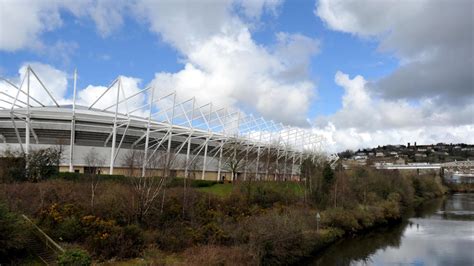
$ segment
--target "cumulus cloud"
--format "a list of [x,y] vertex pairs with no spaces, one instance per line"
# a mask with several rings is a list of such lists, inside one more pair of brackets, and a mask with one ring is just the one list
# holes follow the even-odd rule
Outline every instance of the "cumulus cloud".
[[[77,17],[85,17],[91,19],[96,24],[98,33],[102,36],[107,36],[122,25],[123,21],[123,13],[127,6],[127,2],[123,1],[97,1],[93,0],[75,1],[43,0],[43,1],[19,0],[0,0],[0,50],[11,52],[23,49],[28,49],[40,52],[52,44],[45,45],[41,37],[43,33],[55,30],[63,25],[63,21],[61,17],[61,12],[65,11]],[[52,45],[60,45],[64,46],[65,40]]]
[[[156,73],[155,79],[151,83],[163,90],[175,89],[182,98],[195,96],[199,102],[213,101],[216,105],[242,108],[285,123],[303,125],[308,120],[306,116],[316,86],[309,77],[308,72],[311,57],[319,52],[319,40],[301,34],[277,33],[275,37],[277,44],[266,47],[256,43],[252,37],[252,30],[264,13],[277,14],[281,0],[237,0],[213,1],[172,1],[138,0],[129,2],[123,1],[34,1],[19,0],[14,6],[7,2],[2,2],[9,16],[3,16],[1,25],[17,24],[20,30],[5,33],[17,42],[1,44],[0,49],[11,51],[22,49],[37,49],[57,46],[42,44],[41,33],[56,29],[62,25],[61,13],[65,11],[79,18],[87,18],[93,20],[100,35],[106,38],[123,24],[125,14],[146,25],[164,41],[176,49],[183,57],[184,69],[175,73]],[[78,47],[66,42],[60,42],[57,47],[64,51],[65,57]],[[11,14],[26,13],[30,15],[26,22]],[[97,88],[89,91],[101,91]],[[9,38],[0,38],[8,41]]]
[[[26,63],[21,66],[18,72],[18,76],[12,77],[10,80],[25,92],[27,87],[27,79],[25,79],[27,72],[27,67],[30,66],[38,76],[57,102],[61,104],[67,103],[66,95],[68,74],[47,64],[43,64],[38,62],[29,62],[31,63]],[[30,74],[30,95],[44,105],[54,105],[54,102],[33,74]],[[17,95],[18,90],[9,85],[4,81],[0,81],[0,91],[14,97]],[[13,102],[11,98],[2,93],[0,94],[0,98],[9,102]],[[0,106],[7,108],[11,108],[11,104],[9,104],[4,101],[0,101]],[[19,100],[25,102],[27,98],[25,94],[20,93],[18,97]],[[30,104],[37,105],[32,99]],[[23,107],[25,105],[20,103]]]
[[[275,7],[279,2],[271,1],[254,5],[247,5],[245,1],[203,2],[198,3],[141,1],[137,12],[149,23],[150,28],[179,51],[184,57],[185,67],[177,73],[157,73],[151,84],[164,90],[173,88],[182,96],[196,96],[197,100],[202,103],[209,101],[221,106],[237,106],[282,122],[300,125],[306,124],[306,115],[316,86],[308,77],[309,59],[319,51],[319,40],[299,34],[277,33],[277,46],[267,47],[257,44],[252,37],[250,25],[232,11],[235,5],[243,4],[248,16],[255,16],[262,13],[262,9]],[[257,8],[252,13],[248,8]]]
[[349,148],[354,149],[387,144],[402,144],[415,141],[419,143],[458,142],[474,143],[474,119],[472,115],[474,108],[474,102],[464,106],[453,106],[440,108],[431,100],[422,101],[415,106],[404,100],[388,100],[375,96],[367,87],[368,83],[366,79],[360,75],[352,78],[342,72],[337,72],[335,76],[335,82],[345,90],[342,101],[342,108],[334,114],[317,118],[315,132],[324,136],[331,145],[331,149],[338,151]]
[[34,48],[42,44],[39,38],[41,33],[52,30],[58,27],[62,24],[57,4],[51,1],[23,1],[25,0],[14,1],[4,0],[0,2],[0,50],[13,51],[24,48]]
[[[51,94],[59,105],[65,105],[72,104],[72,83],[67,82],[70,76],[65,72],[50,65],[37,62],[29,62],[23,64],[18,71],[18,76],[8,78],[10,81],[25,92],[27,91],[27,80],[26,78],[28,65],[35,72],[45,87]],[[88,107],[98,99],[108,88],[104,86],[89,85],[84,88],[78,88],[76,104]],[[30,75],[30,94],[37,102],[30,98],[30,104],[34,106],[39,106],[38,102],[46,106],[55,106],[54,102],[36,78],[32,72]],[[119,92],[119,101],[135,94],[141,90],[140,86],[141,80],[137,78],[124,76],[120,76],[116,78],[121,80],[121,84]],[[2,80],[0,83],[0,107],[7,108],[11,108],[12,97],[16,97],[18,90]],[[119,112],[123,113],[137,109],[145,104],[146,94],[139,94],[126,102],[119,104]],[[115,104],[117,98],[118,82],[95,104],[94,108],[103,109]],[[18,97],[19,102],[16,103],[20,106],[24,106],[27,98],[24,93],[20,93]],[[133,115],[143,115],[145,110],[137,110]],[[111,108],[107,110],[113,112],[115,108]]]
[[[142,89],[139,87],[141,80],[137,78],[124,76],[119,76],[120,86],[118,82],[107,91],[107,87],[103,86],[89,85],[85,88],[78,90],[77,104],[85,106],[90,106],[95,102],[94,108],[101,109],[105,109],[115,104],[117,100],[117,92],[119,95],[119,102],[139,92]],[[140,94],[124,102],[119,104],[118,109],[119,112],[124,113],[130,112],[144,105],[145,103],[145,94]],[[143,115],[143,110],[139,110],[133,115]],[[107,111],[115,112],[115,107],[107,109]],[[103,96],[99,99],[102,94]]]
[[465,103],[474,100],[474,32],[474,2],[470,0],[444,1],[445,0],[403,1],[390,0],[384,1],[374,1],[370,0],[358,1],[336,1],[320,0],[317,5],[315,12],[331,29],[349,33],[365,38],[374,38],[380,41],[379,50],[385,52],[392,52],[401,60],[401,66],[391,74],[371,84],[371,88],[383,97],[390,99],[414,99],[435,98],[440,103],[456,103],[461,100]]

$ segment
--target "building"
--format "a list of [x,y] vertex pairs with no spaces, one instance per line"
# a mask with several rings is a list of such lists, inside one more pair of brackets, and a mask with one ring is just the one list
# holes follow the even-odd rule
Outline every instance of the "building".
[[[256,179],[267,179],[271,180],[296,178],[299,174],[299,166],[303,160],[316,158],[320,152],[322,138],[304,129],[282,125],[226,108],[217,108],[211,103],[198,103],[195,98],[182,99],[174,92],[162,92],[150,86],[130,95],[125,95],[121,78],[117,78],[91,105],[76,105],[75,101],[69,105],[60,105],[33,70],[29,66],[21,86],[2,79],[10,88],[1,94],[0,117],[0,154],[7,150],[16,150],[26,155],[37,149],[55,146],[61,147],[64,155],[60,164],[60,171],[82,172],[90,170],[86,158],[92,150],[101,160],[100,167],[93,167],[102,173],[140,176],[151,175],[167,175],[215,180],[252,177]],[[43,94],[42,100],[38,100],[38,94],[29,94],[33,82]],[[243,162],[233,175],[228,166],[234,161]]]

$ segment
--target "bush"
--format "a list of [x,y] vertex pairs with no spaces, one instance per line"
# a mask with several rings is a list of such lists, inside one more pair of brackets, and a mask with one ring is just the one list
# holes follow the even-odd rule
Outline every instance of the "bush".
[[17,157],[8,152],[6,157],[0,158],[0,180],[5,183],[9,182],[18,181],[23,181],[27,180],[26,176],[25,165],[25,161],[24,157]]
[[62,154],[62,150],[54,147],[49,148],[41,149],[31,151],[28,157],[28,177],[31,181],[35,182],[53,177],[59,172],[59,165],[61,158]]
[[8,211],[8,209],[2,204],[0,204],[0,263],[8,263],[12,259],[25,252],[25,248],[27,233],[26,227],[19,219],[16,215]]
[[61,223],[59,223],[55,231],[55,235],[62,241],[73,242],[82,240],[84,237],[84,230],[79,219],[77,217],[73,216],[69,216],[64,218]]
[[114,258],[112,257],[125,258],[136,257],[141,253],[144,247],[144,237],[141,229],[135,225],[130,225],[123,227],[117,226],[113,220],[104,220],[98,217],[90,216],[86,216],[82,218],[82,222],[89,236],[86,240],[86,245],[91,252],[100,257],[105,259]]
[[[53,178],[62,179],[70,181],[89,181],[90,179],[90,175],[88,174],[79,173],[71,172],[57,172],[53,177]],[[96,175],[97,179],[103,181],[128,181],[129,178],[124,176],[125,175],[113,175],[103,174],[100,174]]]
[[248,245],[249,251],[253,253],[260,265],[285,265],[295,263],[305,254],[305,241],[301,225],[294,222],[292,217],[290,217],[289,212],[278,213],[277,211],[272,211],[262,215],[250,217],[239,226],[241,241],[248,241]]
[[[186,180],[187,186],[188,186],[196,188],[206,187],[210,187],[216,184],[223,184],[223,181],[202,180],[196,179],[188,179]],[[184,179],[182,178],[173,178],[168,181],[166,185],[168,188],[177,187],[182,187],[184,183]]]
[[322,217],[322,223],[329,226],[336,228],[340,228],[346,232],[354,232],[362,228],[361,227],[358,222],[354,213],[354,211],[342,209],[343,208],[332,208],[334,209],[329,209],[323,212]]
[[187,265],[254,265],[256,264],[251,255],[244,248],[236,246],[231,247],[221,246],[205,245],[207,246],[198,246],[192,247],[186,250],[183,254],[185,259],[184,264]]
[[423,175],[425,176],[414,176],[413,179],[413,185],[416,197],[424,199],[431,199],[442,195],[444,191],[442,185],[437,180],[435,176],[427,175]]
[[268,208],[272,207],[276,203],[288,204],[296,202],[298,198],[295,191],[290,188],[285,186],[289,183],[269,182],[253,182],[251,183],[247,182],[240,185],[240,196],[246,196],[248,201],[247,204],[255,204],[259,206],[264,208]]
[[67,266],[65,265],[80,266],[86,266],[91,265],[92,260],[91,259],[90,255],[85,250],[79,249],[70,249],[59,255],[57,259],[58,265],[62,265]]

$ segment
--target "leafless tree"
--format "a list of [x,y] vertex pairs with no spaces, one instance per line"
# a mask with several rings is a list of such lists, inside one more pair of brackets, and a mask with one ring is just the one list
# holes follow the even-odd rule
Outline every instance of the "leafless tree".
[[86,166],[85,173],[88,177],[90,179],[91,189],[91,208],[94,209],[95,197],[97,188],[100,180],[100,176],[98,173],[100,167],[104,165],[105,160],[96,152],[94,148],[91,148],[88,153],[86,153],[83,159]]
[[248,160],[246,160],[248,157],[245,150],[247,147],[238,142],[234,142],[227,145],[224,150],[225,150],[226,157],[227,157],[224,165],[231,173],[231,178],[233,182],[237,179],[237,175],[240,170],[246,165],[243,164],[248,164]]
[[128,176],[137,176],[141,175],[141,170],[143,161],[144,153],[143,151],[134,149],[130,149],[123,155],[122,159],[122,163],[127,167],[128,172]]

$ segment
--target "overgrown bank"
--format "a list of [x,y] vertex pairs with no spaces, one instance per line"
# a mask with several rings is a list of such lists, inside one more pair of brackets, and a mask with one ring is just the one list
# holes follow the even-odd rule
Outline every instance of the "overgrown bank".
[[[239,264],[246,265],[290,264],[298,261],[346,234],[356,234],[371,227],[386,224],[400,219],[402,210],[422,200],[443,195],[443,187],[435,176],[403,176],[396,172],[360,168],[352,171],[332,170],[327,166],[304,162],[302,170],[304,182],[263,182],[249,181],[231,184],[218,184],[202,182],[187,182],[183,188],[184,180],[177,180],[145,179],[139,184],[136,179],[101,179],[83,176],[66,180],[62,178],[37,182],[16,182],[3,184],[2,202],[4,206],[0,210],[0,254],[3,261],[21,262],[29,253],[28,246],[20,240],[27,238],[28,231],[17,214],[25,214],[33,219],[39,227],[62,245],[74,251],[63,259],[91,256],[94,261],[125,260],[129,263],[138,262],[132,258],[144,258],[140,262],[191,265]],[[140,185],[152,190],[161,186],[157,194],[147,194],[155,197],[147,197],[146,190],[140,189]],[[317,212],[321,218],[318,225]]]

